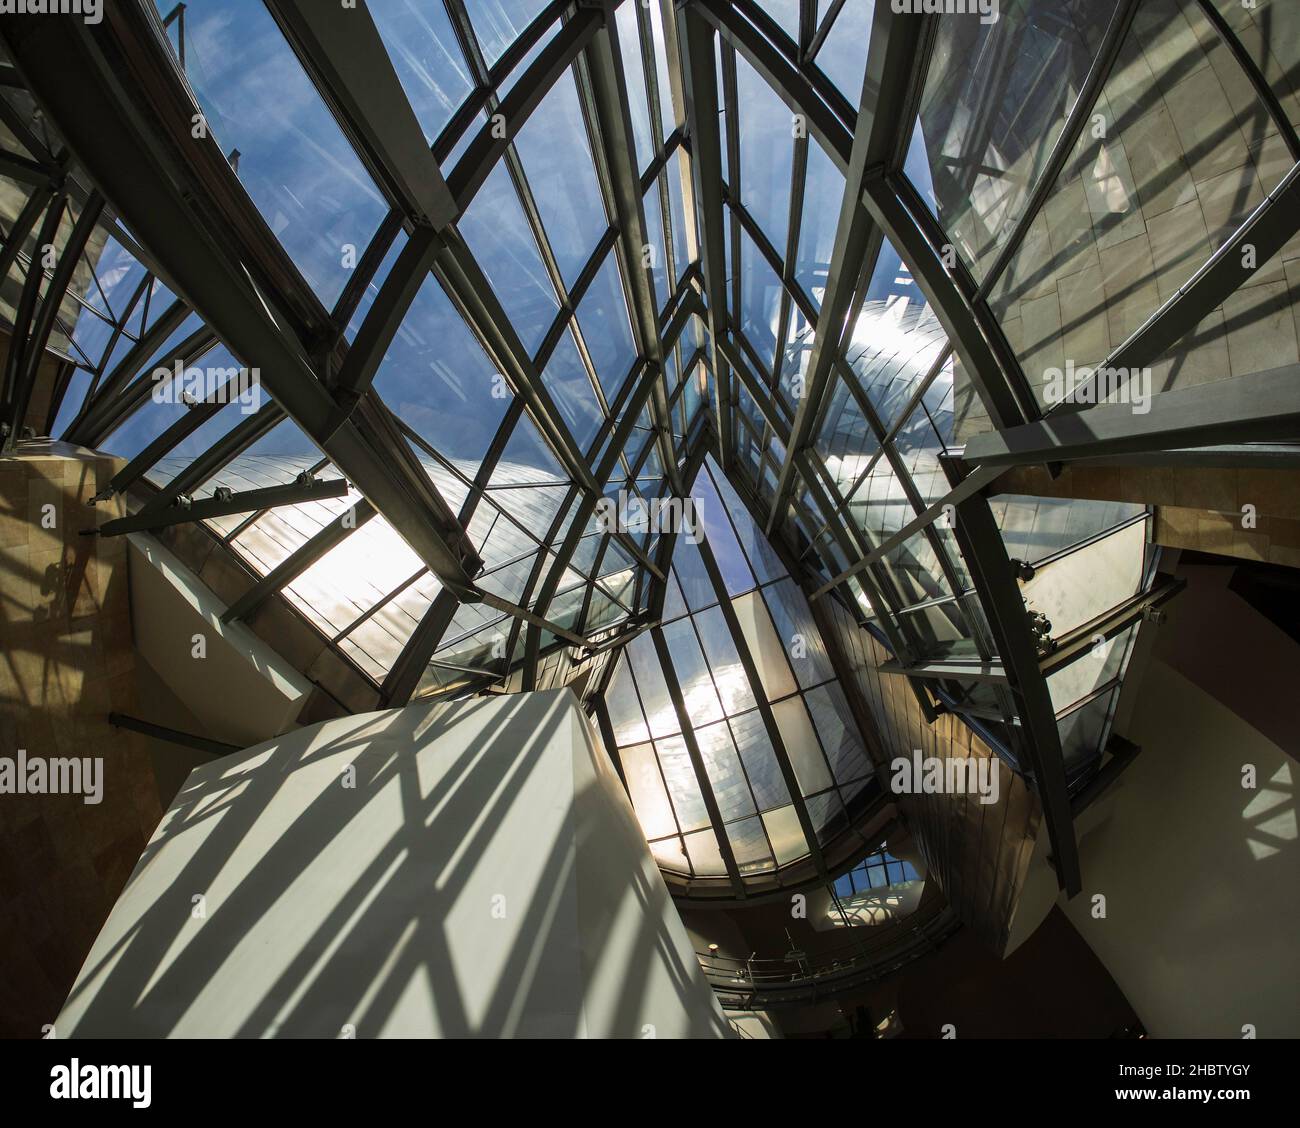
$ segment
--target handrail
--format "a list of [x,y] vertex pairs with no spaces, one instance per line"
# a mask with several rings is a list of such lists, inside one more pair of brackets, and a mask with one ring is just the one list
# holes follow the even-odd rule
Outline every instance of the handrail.
[[892,971],[939,946],[961,925],[947,904],[937,898],[896,924],[854,928],[854,941],[791,963],[786,957],[749,957],[745,959],[696,952],[700,965],[724,1009],[748,1009],[832,996]]

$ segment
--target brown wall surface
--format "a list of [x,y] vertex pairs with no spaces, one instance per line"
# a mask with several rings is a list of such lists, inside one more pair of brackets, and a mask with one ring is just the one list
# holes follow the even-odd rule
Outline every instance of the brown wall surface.
[[87,805],[82,794],[0,794],[0,1032],[0,1036],[36,1038],[53,1021],[91,945],[162,814],[148,748],[141,738],[108,725],[108,712],[135,710],[135,681],[124,541],[79,534],[121,514],[120,503],[86,505],[123,463],[58,444],[30,444],[21,457],[0,459],[0,757],[16,760],[18,748],[30,758],[102,757],[102,802]]

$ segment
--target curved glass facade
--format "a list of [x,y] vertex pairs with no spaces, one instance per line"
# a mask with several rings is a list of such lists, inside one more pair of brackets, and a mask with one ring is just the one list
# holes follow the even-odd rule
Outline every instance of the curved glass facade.
[[[886,4],[373,0],[341,16],[292,0],[160,0],[128,11],[111,33],[159,70],[153,129],[160,168],[141,171],[155,197],[124,200],[91,131],[66,139],[77,158],[65,183],[45,178],[66,140],[17,81],[1,89],[3,312],[17,336],[66,360],[47,401],[34,404],[21,349],[6,371],[7,443],[28,427],[123,457],[114,487],[198,567],[242,619],[280,641],[343,709],[398,705],[418,696],[575,683],[613,741],[637,814],[666,874],[730,884],[830,871],[819,851],[852,834],[873,776],[869,710],[816,619],[824,599],[866,631],[928,717],[954,712],[1041,792],[1055,836],[1068,834],[1068,801],[1099,767],[1156,559],[1147,509],[1137,502],[1054,500],[997,488],[992,442],[1092,405],[1135,404],[1300,363],[1292,286],[1300,270],[1294,220],[1300,116],[1292,6],[1211,0],[1002,0],[999,18],[898,13]],[[700,506],[711,567],[675,527],[603,517],[689,497]],[[1066,374],[1113,365],[1127,378],[1074,400]],[[163,217],[184,201],[201,241],[181,247]],[[363,83],[336,48],[344,30],[370,63]],[[291,491],[340,478],[347,491],[296,500]],[[287,495],[238,510],[240,496],[273,487]],[[269,609],[304,632],[289,643]],[[18,44],[18,72],[40,87]]]

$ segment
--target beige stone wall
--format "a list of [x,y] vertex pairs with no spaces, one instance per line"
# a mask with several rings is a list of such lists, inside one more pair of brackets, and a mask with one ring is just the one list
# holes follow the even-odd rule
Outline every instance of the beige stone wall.
[[0,1036],[40,1037],[43,1024],[53,1022],[92,942],[160,818],[161,806],[145,740],[108,726],[109,711],[135,712],[134,667],[124,540],[79,535],[121,514],[120,501],[89,508],[86,500],[105,486],[122,461],[57,444],[28,444],[19,457],[0,458],[0,756],[13,758],[21,747],[29,757],[102,757],[103,801],[88,805],[81,795],[0,795],[0,965]]
[[996,483],[999,492],[1050,497],[1082,498],[1140,503],[1156,506],[1154,540],[1161,545],[1189,549],[1300,568],[1300,473],[1290,470],[1253,468],[1173,466],[1066,466],[1054,480],[1040,467],[1025,467],[1010,471]]

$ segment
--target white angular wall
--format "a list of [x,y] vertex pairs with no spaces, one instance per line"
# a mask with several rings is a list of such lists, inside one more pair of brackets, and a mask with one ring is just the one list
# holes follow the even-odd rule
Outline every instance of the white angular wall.
[[371,713],[311,726],[194,770],[164,818],[98,938],[56,1023],[57,1036],[354,1036],[723,1037],[729,1032],[616,776],[572,693],[560,690]]

